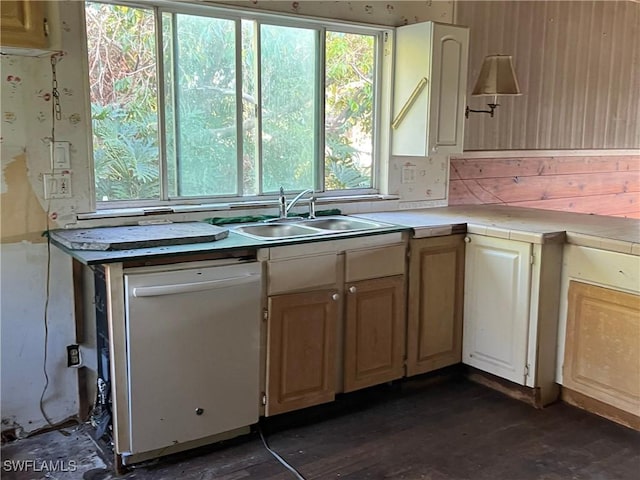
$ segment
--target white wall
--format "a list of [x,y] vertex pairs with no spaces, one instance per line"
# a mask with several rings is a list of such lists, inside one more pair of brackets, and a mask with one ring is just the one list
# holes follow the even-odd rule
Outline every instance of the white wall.
[[[45,382],[43,371],[44,337],[44,311],[46,282],[47,244],[41,232],[75,220],[76,213],[90,210],[89,191],[88,135],[90,131],[85,88],[82,47],[82,2],[71,1],[55,4],[52,26],[61,32],[63,55],[56,66],[63,118],[55,123],[55,139],[70,142],[74,198],[48,202],[43,199],[42,174],[50,171],[49,140],[52,131],[51,64],[49,57],[38,58],[7,56],[0,57],[2,114],[1,131],[2,176],[0,182],[1,231],[0,236],[1,285],[0,306],[2,362],[1,367],[1,403],[2,429],[15,428],[26,433],[47,425],[40,412],[39,402]],[[77,371],[66,367],[66,345],[75,343],[71,270],[70,258],[53,247],[52,251],[49,311],[49,347],[47,367],[50,384],[44,399],[44,408],[52,422],[59,422],[78,413]]]
[[[2,429],[21,426],[26,432],[39,428],[45,424],[38,404],[46,381],[43,372],[44,350],[44,332],[45,284],[47,261],[47,244],[23,243],[2,245],[0,270],[2,294],[1,299],[1,328],[2,346],[1,355]],[[76,415],[78,410],[77,378],[75,370],[66,368],[66,345],[74,343],[73,303],[70,258],[52,246],[51,265],[52,276],[48,314],[49,331],[47,371],[50,382],[44,398],[44,410],[52,421],[57,422]]]
[[[75,223],[76,214],[91,210],[90,131],[82,16],[83,1],[69,0],[49,3],[54,9],[50,28],[60,30],[63,54],[57,66],[58,79],[63,117],[56,124],[56,140],[70,141],[71,149],[73,199],[44,201],[42,175],[50,170],[48,141],[52,127],[51,104],[51,71],[50,58],[0,57],[1,79],[2,175],[0,179],[0,201],[2,228],[0,234],[2,384],[1,399],[2,429],[15,428],[30,432],[46,426],[38,405],[44,382],[42,370],[43,356],[46,244],[41,234],[49,226],[55,228]],[[74,343],[73,307],[70,259],[53,247],[52,252],[48,373],[51,382],[45,400],[45,410],[56,423],[78,412],[76,370],[66,368],[66,345]],[[319,16],[386,25],[399,25],[429,20],[450,23],[453,16],[453,2],[316,2],[302,1],[295,10],[290,2],[260,2],[226,2],[253,8],[275,9],[289,13]],[[402,163],[408,159],[392,159],[387,166],[389,193],[400,195],[403,202],[393,202],[393,209],[440,204],[447,201],[429,202],[429,195],[435,195],[447,181],[448,159],[444,158],[415,158],[418,181],[412,184],[400,184]],[[343,209],[349,213],[374,210],[376,206],[368,203],[352,203]],[[389,209],[389,202],[377,206]]]
[[431,20],[443,23],[452,23],[454,0],[408,1],[386,1],[382,0],[364,1],[314,1],[304,0],[300,1],[254,0],[217,0],[209,1],[205,0],[205,3],[218,4],[224,4],[241,7],[251,10],[265,10],[305,16],[326,17],[349,21],[391,26],[398,26]]

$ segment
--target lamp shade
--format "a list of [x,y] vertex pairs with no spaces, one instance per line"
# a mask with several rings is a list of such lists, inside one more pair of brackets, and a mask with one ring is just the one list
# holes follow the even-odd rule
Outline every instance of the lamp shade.
[[485,58],[480,73],[471,96],[491,96],[522,95],[515,74],[511,55],[490,55]]

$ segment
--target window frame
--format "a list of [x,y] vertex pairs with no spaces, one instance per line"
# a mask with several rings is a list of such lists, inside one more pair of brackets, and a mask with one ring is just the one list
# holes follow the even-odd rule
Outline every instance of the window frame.
[[[382,83],[388,60],[384,52],[387,39],[393,34],[393,27],[315,17],[300,16],[277,12],[257,11],[244,7],[231,7],[164,0],[145,1],[89,0],[93,3],[119,5],[148,10],[154,13],[156,72],[158,112],[159,198],[154,199],[98,201],[95,197],[95,181],[91,182],[91,197],[95,204],[95,210],[116,210],[120,208],[137,208],[185,205],[221,204],[259,204],[279,198],[277,192],[263,192],[262,177],[262,141],[257,142],[259,181],[257,195],[242,196],[243,171],[242,158],[243,143],[242,116],[242,20],[256,22],[256,62],[257,128],[262,131],[261,106],[262,102],[260,58],[260,25],[267,25],[313,29],[317,38],[316,64],[317,68],[315,110],[317,123],[314,150],[314,189],[318,198],[329,197],[357,197],[380,194],[382,167],[381,169],[382,152],[389,132],[383,132],[382,121],[386,108],[382,101],[388,96],[383,93]],[[165,103],[163,13],[193,15],[229,20],[236,22],[236,47],[235,51],[236,85],[236,103],[237,178],[238,194],[179,197],[170,197],[166,136],[166,107]],[[325,99],[326,31],[375,36],[374,73],[371,187],[325,191]],[[91,140],[90,159],[93,180],[95,173],[93,144]],[[85,43],[87,34],[84,27]]]

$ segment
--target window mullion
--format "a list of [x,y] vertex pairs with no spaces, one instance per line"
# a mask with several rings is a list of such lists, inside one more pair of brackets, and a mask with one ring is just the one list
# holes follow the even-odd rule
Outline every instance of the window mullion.
[[179,127],[181,123],[180,116],[180,89],[178,84],[179,80],[178,70],[179,58],[179,51],[177,29],[177,14],[171,13],[171,39],[172,52],[171,56],[172,60],[173,104],[173,117],[174,139],[176,195],[182,197],[182,187],[180,163],[182,155],[181,151],[182,147],[181,137]]
[[244,165],[243,161],[244,155],[244,134],[243,111],[243,83],[242,79],[243,75],[242,54],[243,43],[242,42],[242,28],[241,21],[239,18],[235,20],[235,40],[236,98],[236,133],[237,179],[236,194],[243,197],[244,191]]
[[325,117],[326,55],[326,28],[323,27],[318,30],[318,50],[316,56],[317,61],[316,98],[316,112],[317,130],[314,150],[316,157],[314,164],[315,171],[314,188],[317,191],[325,191]]
[[[379,32],[376,36],[376,48],[374,60],[374,90],[372,114],[373,114],[373,141],[371,179],[371,188],[379,190],[382,176],[381,165],[382,152],[385,151],[385,157],[388,157],[389,149],[389,133],[388,122],[383,127],[383,118],[387,118],[382,114],[383,96],[390,100],[390,96],[383,93],[383,87],[385,74],[384,70],[385,66],[385,55],[391,55],[391,52],[386,50],[390,41],[389,32]],[[386,130],[385,134],[381,135],[384,128]],[[386,61],[391,65],[393,63]]]
[[164,106],[165,102],[165,96],[163,48],[162,14],[158,7],[154,7],[155,33],[156,55],[156,71],[157,93],[158,108],[157,112],[158,124],[159,166],[159,174],[160,200],[169,200],[166,141],[165,129],[166,123],[165,110]]
[[261,24],[255,21],[254,49],[256,84],[256,129],[257,147],[258,195],[264,194],[263,187],[263,145],[262,141],[263,137],[262,132],[262,85],[261,32]]

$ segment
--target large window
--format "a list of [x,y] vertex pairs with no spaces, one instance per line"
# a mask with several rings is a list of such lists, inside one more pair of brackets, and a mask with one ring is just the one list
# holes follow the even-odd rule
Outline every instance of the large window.
[[214,197],[251,197],[276,193],[281,185],[290,192],[311,188],[317,191],[370,191],[374,186],[377,59],[378,31],[288,19],[283,23],[279,17],[244,18],[232,12],[178,4],[170,10],[151,5],[128,6],[111,3],[86,2],[86,14],[93,128],[96,201],[161,201]]

